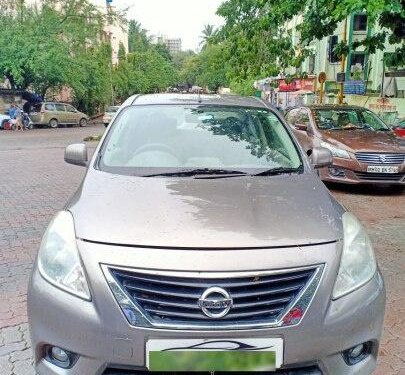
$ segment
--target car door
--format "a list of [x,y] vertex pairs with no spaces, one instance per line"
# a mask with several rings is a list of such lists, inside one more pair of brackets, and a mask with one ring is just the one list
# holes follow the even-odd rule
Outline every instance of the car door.
[[292,128],[294,134],[303,148],[306,152],[312,148],[313,140],[312,142],[313,133],[313,129],[310,120],[308,108],[302,107],[300,108],[294,109],[288,113],[286,117],[288,122]]
[[78,111],[72,106],[70,105],[65,105],[66,111],[67,120],[69,124],[77,124],[79,121]]
[[56,117],[60,125],[61,124],[67,124],[67,113],[65,109],[65,105],[60,103],[55,103]]

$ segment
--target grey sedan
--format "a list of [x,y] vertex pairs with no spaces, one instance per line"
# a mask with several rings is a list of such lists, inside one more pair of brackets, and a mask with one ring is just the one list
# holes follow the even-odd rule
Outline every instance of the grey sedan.
[[69,163],[87,168],[87,173],[76,193],[51,222],[43,238],[32,274],[28,298],[29,323],[37,371],[42,375],[86,375],[137,374],[146,371],[190,372],[197,371],[264,371],[282,374],[367,375],[375,370],[384,314],[385,290],[370,239],[360,221],[336,202],[318,177],[316,169],[332,164],[332,155],[328,149],[315,147],[309,160],[279,113],[258,99],[232,96],[168,95],[131,96],[120,108],[89,162],[85,144],[71,145],[66,150],[65,159]]

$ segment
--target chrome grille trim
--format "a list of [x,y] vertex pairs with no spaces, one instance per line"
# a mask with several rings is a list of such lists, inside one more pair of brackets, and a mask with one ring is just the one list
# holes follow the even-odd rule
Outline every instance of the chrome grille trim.
[[375,153],[359,152],[355,154],[358,161],[365,164],[380,165],[399,165],[405,162],[405,153]]
[[[134,326],[149,328],[202,330],[207,329],[214,330],[231,329],[268,328],[282,326],[284,317],[294,308],[300,308],[303,312],[303,318],[312,300],[323,276],[324,264],[307,267],[272,271],[240,272],[208,272],[204,273],[188,272],[159,272],[152,270],[128,269],[130,268],[102,265],[101,267],[113,294],[129,323]],[[173,281],[172,277],[183,279],[187,279],[187,283],[193,284],[193,280],[199,285],[216,286],[219,279],[230,284],[236,279],[236,285],[241,285],[241,279],[252,277],[256,279],[257,277],[281,280],[283,275],[294,274],[308,275],[306,281],[299,290],[295,285],[288,288],[277,288],[283,293],[296,292],[291,296],[268,293],[263,290],[255,293],[255,295],[270,295],[274,299],[255,303],[246,299],[251,298],[251,293],[245,292],[236,297],[230,289],[230,293],[234,299],[234,306],[225,318],[214,320],[203,315],[197,303],[201,295],[197,292],[192,292],[192,298],[183,298],[180,304],[164,296],[146,296],[139,298],[134,298],[131,289],[127,289],[114,274],[115,272],[121,275],[129,273],[136,276],[135,280],[152,278]],[[261,288],[268,286],[272,282],[263,282]],[[188,294],[183,291],[181,295]],[[157,301],[158,305],[154,305]]]

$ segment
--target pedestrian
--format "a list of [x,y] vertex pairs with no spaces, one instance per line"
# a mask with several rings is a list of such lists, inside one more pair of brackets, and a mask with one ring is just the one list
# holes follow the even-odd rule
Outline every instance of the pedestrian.
[[23,116],[23,112],[17,105],[16,108],[15,116],[16,124],[16,130],[19,130],[24,131]]
[[15,104],[11,104],[10,108],[8,112],[9,117],[11,118],[9,119],[15,119],[16,113],[16,106]]

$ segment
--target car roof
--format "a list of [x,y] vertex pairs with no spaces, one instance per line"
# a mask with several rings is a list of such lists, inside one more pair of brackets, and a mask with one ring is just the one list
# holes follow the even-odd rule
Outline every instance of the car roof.
[[169,93],[171,94],[159,94],[137,95],[131,97],[132,101],[132,105],[136,106],[141,105],[166,105],[170,104],[193,105],[202,105],[207,104],[212,105],[237,106],[263,108],[269,108],[263,100],[253,97],[245,97],[234,95],[225,95],[187,94]]
[[316,109],[314,110],[325,109],[333,109],[340,110],[338,109],[355,110],[367,110],[367,108],[363,108],[365,107],[350,105],[352,106],[347,105],[327,104],[322,105],[318,104],[313,104],[315,105],[310,105],[304,106],[302,107],[306,107],[310,109]]

